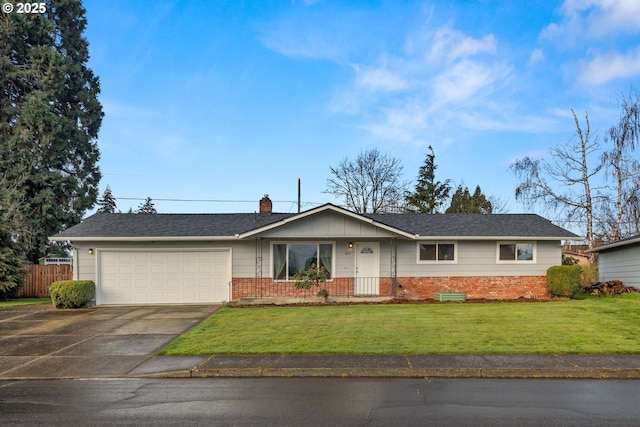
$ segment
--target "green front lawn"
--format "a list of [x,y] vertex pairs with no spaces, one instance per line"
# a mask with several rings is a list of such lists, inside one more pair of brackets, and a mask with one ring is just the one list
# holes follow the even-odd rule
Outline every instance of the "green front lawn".
[[613,353],[640,353],[640,293],[615,297],[589,298],[578,300],[531,303],[497,303],[477,304],[469,303],[429,304],[238,308],[223,307],[202,323],[176,340],[159,354],[166,355],[257,354],[547,354],[574,353],[582,354]]
[[0,300],[0,308],[5,307],[13,307],[17,306],[37,304],[52,303],[51,298],[16,298],[18,299],[13,299],[5,301]]

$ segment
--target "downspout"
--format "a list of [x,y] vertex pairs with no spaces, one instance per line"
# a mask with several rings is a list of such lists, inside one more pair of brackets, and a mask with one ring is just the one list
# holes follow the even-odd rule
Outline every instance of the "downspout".
[[72,274],[73,280],[79,280],[79,262],[78,258],[79,256],[79,252],[78,248],[73,248],[72,251],[73,252],[72,257]]
[[256,237],[256,244],[255,248],[256,252],[256,286],[258,286],[260,290],[260,298],[262,298],[262,245],[260,237]]
[[391,296],[396,298],[397,294],[397,239],[392,237],[391,242],[390,272],[391,278]]

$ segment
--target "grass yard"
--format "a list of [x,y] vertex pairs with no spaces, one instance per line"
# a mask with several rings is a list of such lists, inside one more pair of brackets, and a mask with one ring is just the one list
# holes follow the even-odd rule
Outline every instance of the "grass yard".
[[51,298],[16,298],[18,299],[13,299],[5,301],[0,301],[0,308],[7,307],[12,307],[26,305],[52,303]]
[[617,297],[588,297],[578,300],[531,303],[497,303],[477,304],[469,303],[382,305],[240,308],[223,307],[198,326],[177,339],[159,354],[168,355],[257,354],[478,354],[563,354],[640,353],[640,294],[628,294]]

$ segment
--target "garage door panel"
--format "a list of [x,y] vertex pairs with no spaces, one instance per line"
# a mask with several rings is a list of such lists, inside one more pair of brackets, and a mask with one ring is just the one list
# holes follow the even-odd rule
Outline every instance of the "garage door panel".
[[181,266],[179,265],[171,264],[173,265],[160,266],[159,269],[161,270],[160,274],[166,274],[177,275],[181,274],[182,270]]
[[100,255],[100,271],[99,286],[100,304],[120,304],[221,302],[228,299],[229,292],[228,285],[230,278],[230,251],[214,251],[120,252],[102,251]]
[[192,275],[198,272],[198,265],[196,264],[186,263],[182,265],[183,269],[182,273],[186,275]]

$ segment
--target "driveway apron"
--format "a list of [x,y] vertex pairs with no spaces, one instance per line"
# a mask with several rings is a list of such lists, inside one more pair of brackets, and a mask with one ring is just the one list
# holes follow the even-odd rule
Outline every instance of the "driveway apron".
[[57,310],[47,304],[0,309],[0,379],[71,378],[117,377],[134,376],[137,371],[148,373],[155,369],[167,371],[194,367],[198,362],[197,358],[160,358],[165,361],[163,366],[157,366],[155,353],[185,332],[201,322],[218,309],[218,305],[118,306],[103,306],[72,310]]

